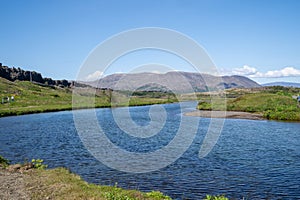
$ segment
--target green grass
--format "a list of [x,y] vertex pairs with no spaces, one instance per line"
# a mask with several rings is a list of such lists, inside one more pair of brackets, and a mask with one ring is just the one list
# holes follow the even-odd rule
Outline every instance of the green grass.
[[32,113],[61,110],[71,109],[72,92],[68,89],[57,88],[45,87],[38,85],[25,81],[20,81],[12,82],[5,80],[7,79],[0,78],[0,95],[1,99],[7,96],[9,97],[14,96],[15,101],[8,103],[0,104],[0,116],[12,115],[16,115],[28,113]]
[[[43,159],[33,159],[30,164],[33,163],[33,168],[23,171],[25,184],[24,184],[26,192],[31,197],[29,198],[34,200],[45,199],[67,199],[84,199],[107,200],[171,200],[171,197],[165,195],[159,191],[143,192],[136,190],[129,190],[123,189],[117,186],[116,182],[114,186],[97,185],[88,183],[79,176],[71,172],[68,169],[60,167],[52,169],[46,169],[47,166],[43,164]],[[229,200],[222,195],[215,196],[207,195],[206,196],[205,200]],[[2,165],[6,167],[9,165],[9,161],[0,155],[0,166]],[[20,166],[28,166],[29,162],[25,162]]]
[[[26,186],[27,190],[29,190],[31,195],[30,198],[34,200],[35,199],[82,199],[117,200],[171,200],[171,198],[158,191],[145,192],[141,192],[137,190],[126,190],[121,188],[117,186],[117,182],[114,186],[107,186],[92,184],[90,184],[81,179],[81,177],[75,174],[71,173],[68,169],[64,168],[54,168],[56,169],[44,170],[35,170],[29,173],[30,177],[31,178],[27,179]],[[221,195],[216,196],[206,195],[205,200],[229,200],[225,196]]]
[[[218,110],[237,111],[241,111],[255,113],[262,113],[266,119],[279,120],[296,121],[300,121],[300,109],[297,103],[297,100],[291,97],[300,94],[300,89],[295,88],[275,87],[267,87],[259,90],[257,89],[253,91],[245,89],[244,91],[240,89],[238,90],[230,90],[226,91],[226,96],[231,97],[224,99],[216,100],[214,104],[211,103],[209,98],[203,96],[201,101],[199,101],[198,105],[198,109],[203,110]],[[226,108],[222,102],[226,102]]]
[[[43,86],[26,81],[20,81],[12,82],[2,78],[0,78],[0,98],[14,96],[15,101],[8,103],[0,104],[0,117],[4,116],[25,114],[57,111],[66,110],[72,110],[72,99],[73,91],[69,88],[63,88]],[[140,95],[136,96],[129,96],[121,92],[112,92],[108,90],[99,90],[95,91],[91,89],[91,91],[81,90],[76,96],[76,102],[73,106],[74,109],[87,108],[92,108],[111,107],[111,97],[118,97],[116,102],[113,101],[113,106],[136,106],[154,104],[158,104],[176,102],[177,100],[173,95],[163,93],[159,94],[157,92],[154,94],[143,96]]]
[[106,186],[100,185],[90,184],[81,179],[81,177],[72,173],[68,170],[64,168],[54,168],[56,169],[44,170],[35,170],[30,174],[30,179],[27,179],[26,188],[30,191],[31,199],[48,199],[46,198],[55,199],[79,199],[122,200],[133,200],[137,199],[154,200],[170,200],[171,198],[162,194],[161,192],[155,191],[145,193],[135,190],[127,190],[117,187],[117,183],[115,186]]
[[[117,182],[114,186],[107,186],[92,184],[90,184],[81,179],[81,177],[77,175],[72,173],[65,168],[54,168],[56,169],[44,170],[35,170],[29,173],[30,177],[27,181],[26,186],[27,190],[29,190],[31,195],[30,198],[34,200],[35,199],[82,199],[117,200],[171,200],[171,198],[158,191],[143,192],[136,190],[126,190],[121,188],[117,186]],[[229,200],[222,195],[215,196],[207,195],[206,196],[205,200]]]

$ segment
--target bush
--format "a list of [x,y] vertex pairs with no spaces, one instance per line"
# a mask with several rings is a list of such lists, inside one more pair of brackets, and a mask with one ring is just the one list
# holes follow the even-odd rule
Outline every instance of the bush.
[[8,160],[4,158],[0,155],[0,166],[4,167],[5,169],[9,164],[9,160]]
[[212,108],[211,104],[205,101],[199,101],[198,105],[198,109],[201,110],[212,110]]
[[152,192],[148,192],[147,191],[146,196],[151,198],[154,199],[158,199],[171,200],[171,198],[167,196],[166,196],[162,193],[158,191],[150,191]]
[[49,166],[44,164],[43,165],[43,160],[41,159],[32,159],[31,163],[33,164],[34,168],[39,169],[45,169]]
[[227,198],[223,195],[211,196],[213,195],[206,195],[206,198],[203,200],[230,200]]

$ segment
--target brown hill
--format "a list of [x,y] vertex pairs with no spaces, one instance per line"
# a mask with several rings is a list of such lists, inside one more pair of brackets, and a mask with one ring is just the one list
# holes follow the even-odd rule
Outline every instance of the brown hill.
[[100,88],[108,88],[116,90],[143,91],[162,91],[185,92],[201,92],[205,91],[232,88],[248,88],[261,87],[259,84],[253,81],[246,77],[240,76],[215,76],[207,74],[194,73],[188,72],[169,72],[164,74],[150,73],[139,73],[119,74],[115,74],[109,75],[97,81],[92,82],[88,83],[92,86]]

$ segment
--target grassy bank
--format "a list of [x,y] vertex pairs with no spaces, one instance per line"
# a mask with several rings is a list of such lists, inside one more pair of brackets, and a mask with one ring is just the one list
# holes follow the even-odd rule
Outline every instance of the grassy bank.
[[85,199],[105,199],[112,200],[116,199],[121,200],[146,199],[158,199],[171,199],[160,192],[156,191],[144,193],[136,190],[125,190],[116,186],[106,186],[91,184],[89,184],[83,180],[79,176],[72,173],[68,170],[64,168],[57,168],[49,170],[35,170],[30,173],[30,179],[26,180],[26,186],[30,193],[31,199]]
[[[73,93],[72,89],[68,88],[51,87],[39,85],[26,81],[20,81],[12,82],[2,78],[0,78],[0,102],[2,98],[14,96],[14,100],[6,103],[0,104],[0,117],[12,115],[18,115],[35,113],[59,111],[72,109],[72,97]],[[177,101],[173,95],[163,93],[159,94],[157,93],[147,94],[147,96],[135,95],[131,96],[129,101],[128,93],[120,92],[112,92],[108,90],[97,90],[93,98],[94,102],[93,106],[87,103],[92,99],[90,95],[83,92],[76,95],[81,102],[75,106],[75,109],[86,108],[94,108],[111,107],[111,103],[112,97],[118,97],[117,101],[113,103],[113,106],[135,106],[155,104],[169,103]]]
[[[277,120],[300,121],[300,109],[297,103],[296,99],[291,97],[296,96],[300,93],[300,88],[274,87],[265,87],[267,88],[253,89],[231,89],[226,91],[225,94],[226,98],[221,98],[217,99],[213,105],[210,100],[210,96],[206,94],[206,95],[203,94],[199,96],[201,100],[199,101],[198,105],[198,109],[203,110],[222,110],[226,109],[228,111],[241,111],[255,113],[262,113],[264,118],[268,119]],[[221,103],[226,101],[226,106]]]
[[[6,191],[1,191],[9,188],[9,191],[22,193],[26,198],[35,200],[46,199],[86,199],[109,200],[171,200],[171,198],[158,191],[144,192],[136,190],[128,190],[118,187],[116,182],[115,186],[108,186],[92,184],[86,182],[79,176],[71,172],[65,168],[45,169],[46,165],[43,164],[43,160],[38,159],[22,164],[9,165],[9,161],[4,158],[0,154],[0,170],[2,170],[1,177],[1,184],[5,184],[6,189],[0,187],[0,198],[7,199],[11,197]],[[206,195],[205,200],[227,200],[229,199],[221,195],[222,196],[216,196]],[[9,176],[13,176],[13,179],[18,179],[18,182],[13,181],[11,182],[12,177]],[[24,191],[13,191],[16,190],[20,190],[20,188]],[[5,173],[2,173],[4,169]],[[3,195],[7,193],[7,196]]]
[[[8,161],[1,156],[0,157],[0,168],[6,168],[6,173],[1,173],[2,184],[6,185],[11,190],[18,190],[22,189],[21,193],[25,194],[28,199],[85,199],[114,200],[137,200],[141,199],[146,200],[170,200],[171,198],[158,191],[146,192],[142,192],[135,190],[126,190],[116,186],[107,186],[90,184],[81,179],[81,177],[71,172],[65,168],[57,168],[48,170],[44,169],[45,165],[40,162],[31,162],[22,164],[8,165]],[[19,180],[17,184],[9,181],[6,182],[12,175]],[[3,196],[8,193],[4,191],[0,191],[2,194],[0,197],[9,199],[11,195]],[[7,179],[3,179],[5,175]],[[19,190],[14,192],[20,192]]]

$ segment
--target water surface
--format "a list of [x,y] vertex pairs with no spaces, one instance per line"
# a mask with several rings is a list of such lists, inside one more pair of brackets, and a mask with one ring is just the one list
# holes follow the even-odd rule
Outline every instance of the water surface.
[[[80,175],[88,182],[110,185],[117,183],[120,187],[140,190],[144,191],[159,190],[175,199],[201,199],[207,194],[224,194],[231,198],[239,199],[243,198],[250,199],[296,199],[300,197],[300,123],[230,119],[226,119],[222,133],[215,147],[205,158],[199,159],[198,153],[211,119],[197,118],[200,123],[196,136],[188,149],[177,161],[166,167],[155,172],[137,174],[121,172],[110,168],[104,165],[92,156],[82,143],[76,131],[71,110],[61,112],[26,115],[0,118],[0,154],[15,163],[34,158],[43,158],[50,168],[63,166]],[[128,135],[118,128],[113,119],[112,110],[108,108],[95,110],[102,127],[107,130],[107,137],[115,144],[128,151],[144,153],[156,151],[169,143],[175,136],[183,116],[179,104],[166,104],[167,122],[157,135],[147,138],[139,138]],[[150,123],[149,110],[151,106],[130,107],[130,114],[136,124],[144,126]],[[195,107],[195,103],[187,102],[182,107],[184,111],[192,111]],[[194,120],[193,116],[185,118]]]

